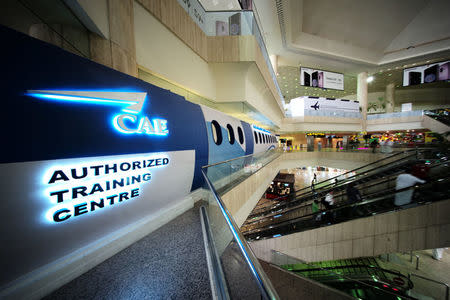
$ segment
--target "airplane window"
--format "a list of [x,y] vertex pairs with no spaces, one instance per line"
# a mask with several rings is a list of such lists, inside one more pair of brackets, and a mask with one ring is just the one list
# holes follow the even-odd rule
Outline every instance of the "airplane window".
[[242,144],[244,143],[244,137],[243,132],[241,128],[241,127],[238,126],[237,131],[238,129],[238,133],[239,143]]
[[235,140],[234,130],[233,129],[231,125],[229,124],[227,124],[228,135],[228,139],[230,144],[234,144]]
[[255,142],[257,145],[258,143],[258,137],[257,132],[254,132]]
[[211,123],[211,127],[212,131],[213,139],[216,145],[220,145],[222,142],[222,135],[221,128],[218,122],[214,120]]

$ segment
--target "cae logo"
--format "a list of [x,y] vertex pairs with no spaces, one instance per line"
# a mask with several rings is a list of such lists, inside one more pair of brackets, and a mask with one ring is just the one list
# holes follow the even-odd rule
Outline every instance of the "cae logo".
[[142,116],[138,118],[137,114],[141,112],[147,93],[137,92],[111,92],[89,91],[63,91],[41,90],[29,90],[28,95],[39,98],[44,99],[63,101],[80,102],[91,104],[127,106],[121,110],[127,113],[114,116],[112,121],[114,129],[122,133],[133,134],[161,135],[164,136],[168,135],[167,120],[155,118],[151,120],[146,116]]

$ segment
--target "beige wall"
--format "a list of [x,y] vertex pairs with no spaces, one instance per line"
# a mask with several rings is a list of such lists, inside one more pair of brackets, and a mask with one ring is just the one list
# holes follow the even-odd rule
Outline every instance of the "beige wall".
[[276,91],[275,84],[270,76],[269,70],[254,36],[228,36],[222,37],[206,36],[175,0],[155,0],[151,1],[137,0],[134,5],[135,15],[136,56],[138,64],[142,66],[149,71],[208,99],[217,102],[246,102],[269,119],[277,126],[281,126],[281,120],[284,115],[280,97]]
[[270,260],[272,249],[296,258],[309,262],[370,256],[413,250],[417,250],[446,247],[450,246],[450,199],[439,202],[399,211],[385,213],[370,217],[350,221],[334,225],[274,238],[251,242],[251,247],[259,259]]
[[216,90],[214,73],[206,61],[203,59],[190,48],[186,46],[184,42],[177,37],[158,20],[144,8],[135,1],[134,8],[134,15],[136,43],[136,59],[138,64],[161,76],[188,88],[197,93],[211,99],[216,99]]

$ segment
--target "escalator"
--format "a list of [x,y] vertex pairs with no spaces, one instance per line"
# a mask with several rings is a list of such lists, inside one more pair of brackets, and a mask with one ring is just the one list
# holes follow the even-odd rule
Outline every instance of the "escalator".
[[380,267],[374,258],[369,257],[367,258],[346,259],[311,263],[300,263],[281,265],[281,267],[296,274],[321,283],[333,288],[344,292],[358,299],[370,300],[375,299],[416,299],[408,296],[408,291],[414,287],[413,282],[406,276],[394,270],[387,270]]
[[[395,194],[409,190],[414,190],[414,199],[412,205],[418,205],[447,199],[450,191],[450,168],[446,156],[441,153],[433,153],[429,151],[422,151],[417,154],[409,154],[387,164],[382,164],[375,168],[367,169],[363,172],[335,184],[329,180],[321,187],[314,192],[310,191],[305,191],[290,201],[283,200],[279,202],[279,206],[275,208],[270,207],[249,217],[240,229],[248,240],[269,238],[347,221],[358,218],[365,217],[402,208],[394,204]],[[395,180],[397,176],[413,166],[426,166],[428,173],[425,184],[415,187],[411,187],[395,191]],[[311,204],[314,199],[321,199],[332,189],[334,193],[335,208],[312,213]],[[355,184],[362,195],[363,201],[355,204],[348,204],[346,189],[349,183]]]
[[[418,155],[428,155],[428,151],[422,151],[418,153],[414,150],[410,150],[408,151],[400,152],[391,156],[352,170],[345,173],[317,183],[313,191],[310,186],[298,190],[290,195],[273,199],[276,203],[275,205],[258,210],[253,211],[249,216],[248,219],[256,220],[257,218],[276,215],[281,211],[284,211],[294,209],[303,203],[317,196],[324,196],[329,190],[343,188],[346,183],[356,181],[356,180],[367,181],[374,177],[381,177],[385,174],[402,171],[409,167],[412,163],[416,162]],[[350,175],[355,173],[357,175]],[[341,178],[348,177],[345,179]]]

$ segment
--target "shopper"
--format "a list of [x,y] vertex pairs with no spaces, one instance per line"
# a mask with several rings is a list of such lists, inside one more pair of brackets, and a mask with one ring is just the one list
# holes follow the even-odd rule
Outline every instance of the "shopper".
[[372,146],[372,153],[375,153],[376,151],[376,150],[378,143],[377,139],[373,139],[371,143],[370,144],[371,148]]
[[317,143],[318,147],[318,151],[321,151],[322,147],[322,145],[321,141],[318,141],[318,145]]
[[[409,173],[410,171],[407,173],[401,174],[397,177],[396,184],[396,190],[398,190],[413,186],[417,183],[425,183],[425,181],[414,176]],[[413,189],[409,189],[401,192],[396,192],[395,197],[395,202],[394,200],[395,205],[399,206],[403,206],[408,204],[411,203],[413,194]]]
[[312,203],[311,210],[312,208],[312,213],[314,214],[318,212],[319,212],[319,203],[317,199],[315,199]]
[[347,185],[347,187],[346,191],[348,202],[349,204],[353,204],[362,201],[362,197],[359,191],[355,186],[355,184],[356,183],[352,182]]
[[326,194],[326,195],[323,203],[326,209],[332,209],[334,206],[334,202],[333,191],[331,191]]

